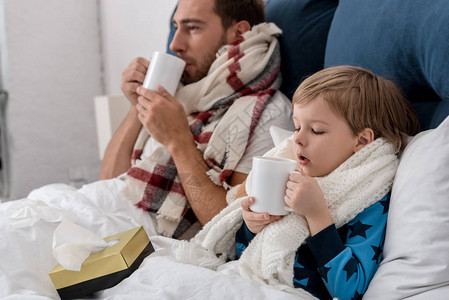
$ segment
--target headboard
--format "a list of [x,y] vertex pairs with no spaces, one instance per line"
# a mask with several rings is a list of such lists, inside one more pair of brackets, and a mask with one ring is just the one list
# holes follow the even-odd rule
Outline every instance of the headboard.
[[[283,31],[283,35],[279,38],[281,46],[283,84],[281,90],[290,98],[300,83],[304,78],[325,67],[345,64],[363,67],[392,80],[398,84],[413,104],[419,116],[422,129],[435,128],[449,113],[449,2],[445,0],[424,1],[420,0],[372,0],[368,1],[348,0],[266,0],[266,20],[277,24]],[[169,44],[174,32],[172,27],[168,43]]]
[[340,0],[339,4],[334,16],[329,33],[325,57],[325,67],[346,64],[364,67],[397,83],[415,107],[423,129],[434,128],[440,124],[449,113],[449,2],[445,0],[424,1],[416,0],[372,0],[368,1],[346,0]]
[[324,68],[324,61],[327,36],[338,1],[334,0],[307,1],[301,0],[266,0],[266,21],[275,23],[284,33],[278,38],[281,46],[281,57],[282,61],[281,69],[283,80],[281,90],[290,100],[300,82],[306,77]]

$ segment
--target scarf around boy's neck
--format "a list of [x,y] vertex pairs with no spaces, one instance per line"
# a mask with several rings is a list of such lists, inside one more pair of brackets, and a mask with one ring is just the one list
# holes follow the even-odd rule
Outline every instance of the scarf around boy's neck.
[[[329,175],[315,178],[318,182],[322,190],[335,225],[340,227],[347,223],[366,208],[378,201],[390,191],[395,173],[399,162],[394,146],[383,138],[379,138],[366,146],[352,156]],[[278,221],[270,224],[257,234],[243,253],[239,261],[240,274],[245,277],[268,284],[293,293],[299,293],[293,287],[293,268],[295,254],[298,248],[310,234],[306,220],[301,216],[295,213],[290,213]],[[240,203],[243,197],[233,202],[210,222],[195,237],[190,243],[184,242],[174,249],[175,257],[184,262],[214,269],[225,262],[229,258],[235,258],[235,234],[242,223],[242,213]],[[293,140],[291,137],[264,155],[272,157],[294,158],[291,145]],[[247,179],[247,187],[250,181]],[[222,255],[218,259],[217,254]]]
[[[282,31],[272,23],[263,23],[253,27],[251,31],[244,33],[242,37],[231,45],[224,46],[219,52],[206,77],[199,81],[179,88],[174,97],[183,104],[196,143],[210,169],[207,174],[215,184],[226,187],[226,183],[243,154],[266,105],[280,86],[280,51],[277,37]],[[176,167],[170,154],[164,146],[158,145],[150,155],[142,157],[143,148],[149,137],[144,127],[137,140],[133,153],[133,165],[127,173],[127,183],[121,192],[138,207],[148,211],[157,213],[158,232],[163,235],[177,238],[193,224],[196,219],[187,201]]]

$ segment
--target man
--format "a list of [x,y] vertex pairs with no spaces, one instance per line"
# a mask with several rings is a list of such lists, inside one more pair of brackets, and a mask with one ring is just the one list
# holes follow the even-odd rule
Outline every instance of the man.
[[[184,85],[178,89],[174,97],[160,87],[154,92],[141,87],[150,62],[142,58],[135,59],[123,72],[121,89],[133,106],[106,149],[100,179],[112,178],[127,171],[128,181],[124,194],[139,207],[158,214],[159,233],[179,239],[197,219],[203,226],[227,205],[226,196],[229,189],[243,182],[251,168],[252,156],[263,154],[273,146],[268,131],[271,125],[292,129],[290,103],[280,92],[276,92],[280,85],[279,64],[279,48],[275,37],[279,32],[276,26],[264,24],[264,2],[260,0],[180,0],[172,21],[177,30],[169,48],[187,63],[182,79]],[[137,162],[132,168],[130,162],[131,156]]]

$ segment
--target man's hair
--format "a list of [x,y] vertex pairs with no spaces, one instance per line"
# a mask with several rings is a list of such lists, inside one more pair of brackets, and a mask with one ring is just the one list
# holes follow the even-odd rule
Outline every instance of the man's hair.
[[318,97],[322,97],[329,105],[332,110],[344,118],[355,135],[359,133],[366,128],[371,128],[374,132],[375,138],[382,137],[391,142],[400,151],[406,146],[407,136],[416,134],[419,130],[419,123],[416,113],[401,91],[393,82],[364,69],[350,66],[338,66],[322,70],[305,79],[297,89],[293,97],[293,105],[300,103],[304,104],[314,100]]
[[223,27],[226,29],[228,28],[236,22],[239,22],[244,20],[248,21],[251,27],[260,23],[265,22],[265,12],[264,14],[265,2],[262,0],[215,0],[214,11],[221,19]]

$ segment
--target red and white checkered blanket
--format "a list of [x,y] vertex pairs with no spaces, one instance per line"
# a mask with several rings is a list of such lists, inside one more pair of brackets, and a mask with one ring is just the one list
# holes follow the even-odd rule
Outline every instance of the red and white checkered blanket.
[[[248,144],[266,106],[281,84],[280,69],[280,50],[276,36],[282,32],[272,23],[263,23],[256,26],[231,45],[224,46],[217,54],[217,58],[212,65],[207,76],[199,81],[179,88],[174,97],[183,104],[188,116],[189,124],[199,150],[203,153],[203,157],[210,169],[207,173],[215,184],[227,187],[226,180],[230,177],[245,151]],[[158,232],[163,235],[177,238],[189,228],[196,220],[187,200],[174,163],[167,149],[161,145],[148,156],[141,156],[145,143],[149,137],[144,128],[137,139],[132,159],[133,163],[127,174],[127,183],[122,193],[140,208],[158,214]]]

